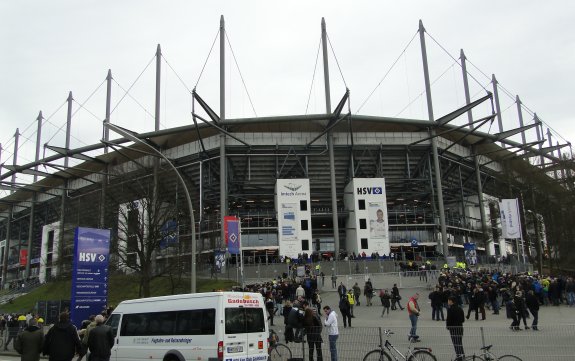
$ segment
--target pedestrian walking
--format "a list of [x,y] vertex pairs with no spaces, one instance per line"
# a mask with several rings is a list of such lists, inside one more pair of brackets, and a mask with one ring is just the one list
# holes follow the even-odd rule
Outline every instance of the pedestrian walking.
[[17,338],[14,342],[14,348],[21,356],[21,361],[39,361],[42,350],[44,339],[44,333],[38,326],[37,319],[31,318],[28,323],[28,325]]
[[398,290],[397,284],[394,284],[392,290],[392,297],[391,302],[392,300],[391,309],[395,311],[398,306],[402,311],[404,309],[401,305],[400,303],[401,297],[399,293],[399,288]]
[[349,314],[351,318],[355,317],[354,314],[354,305],[356,302],[356,300],[352,292],[352,290],[350,290],[349,292],[348,290],[347,298],[349,306]]
[[331,276],[332,288],[335,289],[337,285],[337,277],[334,272]]
[[412,342],[420,342],[419,337],[417,334],[417,322],[420,315],[420,308],[418,304],[419,293],[415,293],[409,300],[407,304],[407,309],[409,317],[411,324],[410,334],[408,335],[408,339]]
[[432,320],[440,321],[440,315],[441,317],[441,321],[444,321],[443,304],[442,300],[443,298],[443,293],[440,287],[437,286],[434,291],[432,291],[429,295],[429,299],[431,300],[432,314]]
[[381,316],[382,318],[386,312],[389,317],[391,296],[387,290],[381,290],[380,293],[380,297],[383,308]]
[[331,310],[330,306],[324,306],[323,310],[326,316],[326,321],[325,319],[324,325],[326,326],[328,335],[330,351],[331,361],[338,361],[337,349],[337,345],[336,345],[339,333],[338,328],[337,315],[335,311]]
[[350,309],[349,298],[343,295],[340,299],[339,304],[339,308],[342,315],[344,327],[345,329],[349,324],[349,327],[353,327],[351,325],[351,321],[352,315],[351,317]]
[[364,294],[366,298],[366,306],[372,306],[373,288],[372,282],[369,278],[365,283],[364,288]]
[[456,298],[452,296],[448,300],[448,307],[446,321],[446,327],[449,331],[456,355],[456,361],[462,361],[465,357],[462,343],[463,333],[464,313],[462,309],[458,304]]
[[54,325],[50,329],[46,335],[43,350],[43,354],[49,357],[49,361],[71,361],[75,354],[82,354],[82,348],[76,327],[70,322],[68,313],[65,312],[60,313],[58,322]]
[[360,299],[361,291],[360,286],[359,288],[357,281],[353,287],[353,295],[355,299],[354,302],[358,306],[360,306]]
[[90,330],[87,336],[88,338],[88,348],[90,352],[90,361],[109,361],[111,356],[111,350],[114,344],[114,335],[111,327],[104,324],[105,318],[101,315],[97,315],[95,318],[96,326]]
[[314,347],[316,352],[317,361],[323,361],[321,345],[323,341],[321,336],[322,326],[321,320],[318,314],[314,310],[306,301],[303,305],[304,311],[304,319],[303,323],[306,333],[309,350],[309,361],[314,361],[313,355],[314,353]]
[[525,303],[528,309],[532,315],[533,319],[531,327],[534,331],[538,331],[538,313],[540,305],[537,296],[535,295],[533,290],[529,290],[527,295],[526,298]]

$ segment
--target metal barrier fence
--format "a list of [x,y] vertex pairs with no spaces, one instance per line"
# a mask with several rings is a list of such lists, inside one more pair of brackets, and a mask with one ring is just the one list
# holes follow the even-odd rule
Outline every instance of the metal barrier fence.
[[[524,361],[546,360],[553,361],[575,359],[575,345],[573,341],[575,334],[575,325],[546,326],[543,331],[512,331],[505,327],[464,327],[463,345],[466,356],[476,355],[482,356],[481,347],[493,345],[491,352],[497,357],[510,354],[518,357]],[[381,331],[385,328],[364,328],[360,327],[344,328],[340,325],[337,343],[338,361],[361,361],[368,352],[385,343],[386,336]],[[413,345],[417,347],[429,347],[438,361],[447,361],[455,359],[455,352],[449,333],[444,326],[439,327],[418,327],[417,332],[422,341]],[[410,345],[407,338],[410,327],[394,327],[388,339],[404,355]],[[309,350],[307,342],[288,344],[294,358],[309,359]],[[330,360],[329,341],[324,327],[322,335],[323,341],[322,346],[323,360]],[[280,342],[285,344],[282,330],[276,330],[280,336]]]

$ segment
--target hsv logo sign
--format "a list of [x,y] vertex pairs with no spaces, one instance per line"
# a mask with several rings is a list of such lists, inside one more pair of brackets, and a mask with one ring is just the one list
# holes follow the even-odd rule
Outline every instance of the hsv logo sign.
[[96,253],[92,253],[80,252],[78,255],[78,261],[81,262],[97,262],[95,261],[104,262],[107,258],[103,255],[99,255]]
[[357,190],[357,194],[360,195],[379,195],[383,194],[383,187],[358,187]]

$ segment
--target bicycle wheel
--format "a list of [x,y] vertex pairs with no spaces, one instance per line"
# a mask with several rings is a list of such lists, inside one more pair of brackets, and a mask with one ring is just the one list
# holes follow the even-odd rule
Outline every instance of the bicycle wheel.
[[286,345],[278,343],[275,347],[271,349],[270,354],[270,360],[273,361],[285,361],[292,358],[292,353],[290,349]]
[[512,355],[504,355],[500,357],[496,360],[509,361],[522,361],[522,359],[516,356]]
[[363,361],[391,361],[391,357],[383,350],[381,349],[377,349],[371,351],[364,356]]
[[430,352],[429,352],[425,350],[415,350],[412,355],[408,358],[408,361],[437,361],[436,357]]

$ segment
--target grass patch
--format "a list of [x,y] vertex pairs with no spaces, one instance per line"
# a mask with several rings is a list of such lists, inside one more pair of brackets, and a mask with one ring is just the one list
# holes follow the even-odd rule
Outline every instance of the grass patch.
[[[56,281],[45,284],[25,295],[14,299],[11,304],[0,305],[0,312],[4,313],[23,312],[32,311],[37,301],[43,300],[47,301],[56,300],[69,300],[71,291],[71,280],[66,281]],[[138,277],[129,275],[111,275],[108,283],[109,291],[108,303],[114,306],[125,300],[139,298],[139,281]],[[181,282],[173,286],[168,277],[159,277],[152,280],[150,287],[151,296],[162,296],[167,295],[189,293],[191,288],[191,283],[189,278],[183,278]],[[210,292],[213,290],[229,290],[237,283],[227,280],[197,279],[197,292]]]

